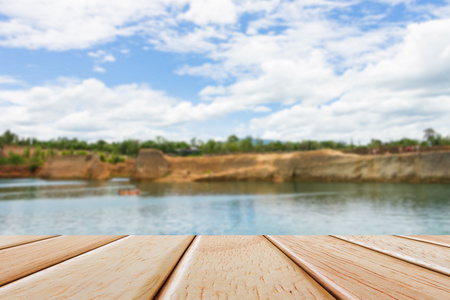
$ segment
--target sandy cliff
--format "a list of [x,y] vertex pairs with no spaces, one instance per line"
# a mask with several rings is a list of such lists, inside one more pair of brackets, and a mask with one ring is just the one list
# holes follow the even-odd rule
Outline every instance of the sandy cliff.
[[100,180],[109,178],[111,173],[107,163],[101,162],[99,156],[95,155],[67,155],[65,156],[55,156],[49,157],[42,167],[40,174],[40,178],[51,179],[95,179]]
[[0,178],[15,178],[38,177],[52,179],[89,179],[102,180],[117,176],[126,177],[130,176],[132,180],[167,181],[320,181],[367,181],[390,182],[450,182],[450,151],[383,155],[368,155],[346,154],[339,151],[327,150],[278,154],[244,154],[203,157],[170,157],[156,150],[143,149],[136,160],[129,159],[127,162],[114,165],[101,162],[98,155],[70,155],[49,157],[42,167],[34,173],[29,172],[28,166],[0,166]]
[[35,174],[31,172],[30,171],[28,166],[24,165],[0,165],[0,177],[1,179],[6,178],[29,178],[35,176]]
[[140,151],[136,164],[136,168],[131,178],[135,180],[183,181],[324,181],[369,181],[392,182],[450,182],[450,152],[413,153],[400,155],[381,155],[377,156],[349,154],[344,154],[340,151],[324,150],[283,154],[246,154],[205,157],[169,157],[156,150],[145,150]]
[[130,177],[131,173],[133,172],[135,167],[136,161],[137,160],[129,158],[124,162],[123,162],[115,164],[107,164],[107,167],[110,173],[108,178],[115,177]]

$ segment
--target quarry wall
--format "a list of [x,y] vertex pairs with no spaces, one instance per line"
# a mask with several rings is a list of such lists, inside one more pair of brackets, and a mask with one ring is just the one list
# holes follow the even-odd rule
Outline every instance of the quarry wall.
[[95,155],[66,155],[64,156],[55,156],[49,157],[42,167],[39,177],[46,179],[93,179],[100,180],[110,178],[110,171],[106,163],[101,162],[99,156]]
[[101,162],[98,155],[70,155],[49,157],[45,163],[33,173],[24,165],[15,166],[7,165],[0,165],[0,178],[19,178],[38,177],[46,179],[85,179],[104,180],[113,177],[128,177],[136,181],[163,181],[172,182],[213,181],[335,181],[364,182],[450,182],[450,151],[380,155],[368,155],[346,154],[339,151],[329,150],[324,150],[276,154],[241,154],[204,157],[170,157],[157,150],[147,149],[142,149],[136,160],[129,159],[124,163],[112,164]]
[[329,150],[323,150],[282,154],[243,154],[208,157],[168,157],[159,151],[143,149],[139,154],[132,180],[182,181],[339,181],[410,182],[450,182],[450,152],[444,151],[436,152],[378,155],[369,155],[345,154],[339,151]]

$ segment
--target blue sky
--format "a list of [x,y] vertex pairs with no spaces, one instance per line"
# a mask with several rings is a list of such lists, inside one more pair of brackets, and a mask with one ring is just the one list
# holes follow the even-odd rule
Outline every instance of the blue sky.
[[0,0],[0,132],[10,129],[20,135],[48,139],[64,136],[90,140],[154,139],[158,135],[171,139],[223,139],[232,134],[282,140],[326,139],[367,142],[372,138],[387,140],[405,137],[422,138],[424,128],[430,127],[447,136],[450,132],[450,2],[401,0],[369,1],[345,0],[332,1],[230,0],[173,0],[130,3],[115,0],[67,1]]

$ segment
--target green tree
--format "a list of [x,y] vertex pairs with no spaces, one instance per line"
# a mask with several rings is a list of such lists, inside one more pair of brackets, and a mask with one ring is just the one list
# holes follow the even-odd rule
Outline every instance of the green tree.
[[262,139],[258,138],[256,140],[255,138],[254,144],[254,148],[256,152],[263,152],[265,150],[264,147],[264,143]]
[[246,138],[239,141],[239,145],[240,151],[245,152],[250,152],[252,151],[254,147],[253,146],[253,139],[251,136],[247,136]]
[[368,147],[373,148],[378,148],[382,146],[382,141],[378,139],[372,139],[369,145],[368,146]]
[[239,141],[239,138],[235,135],[231,135],[227,138],[227,142],[230,143],[235,143]]
[[51,148],[47,150],[47,157],[54,156],[58,155],[57,154],[56,151],[52,148]]
[[202,151],[203,153],[212,154],[216,151],[216,141],[212,139],[209,140],[209,141],[202,145]]
[[424,139],[430,141],[436,137],[437,135],[437,134],[433,128],[428,128],[424,130]]
[[7,145],[13,144],[18,140],[18,136],[10,131],[11,130],[6,130],[2,137],[3,143]]
[[27,147],[23,150],[22,156],[27,159],[31,158],[30,157],[30,149],[31,148]]

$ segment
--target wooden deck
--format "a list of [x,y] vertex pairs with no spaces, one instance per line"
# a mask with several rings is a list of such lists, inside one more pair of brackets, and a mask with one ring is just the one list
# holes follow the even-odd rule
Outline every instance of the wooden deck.
[[235,299],[441,299],[450,299],[450,236],[0,236],[0,299]]

